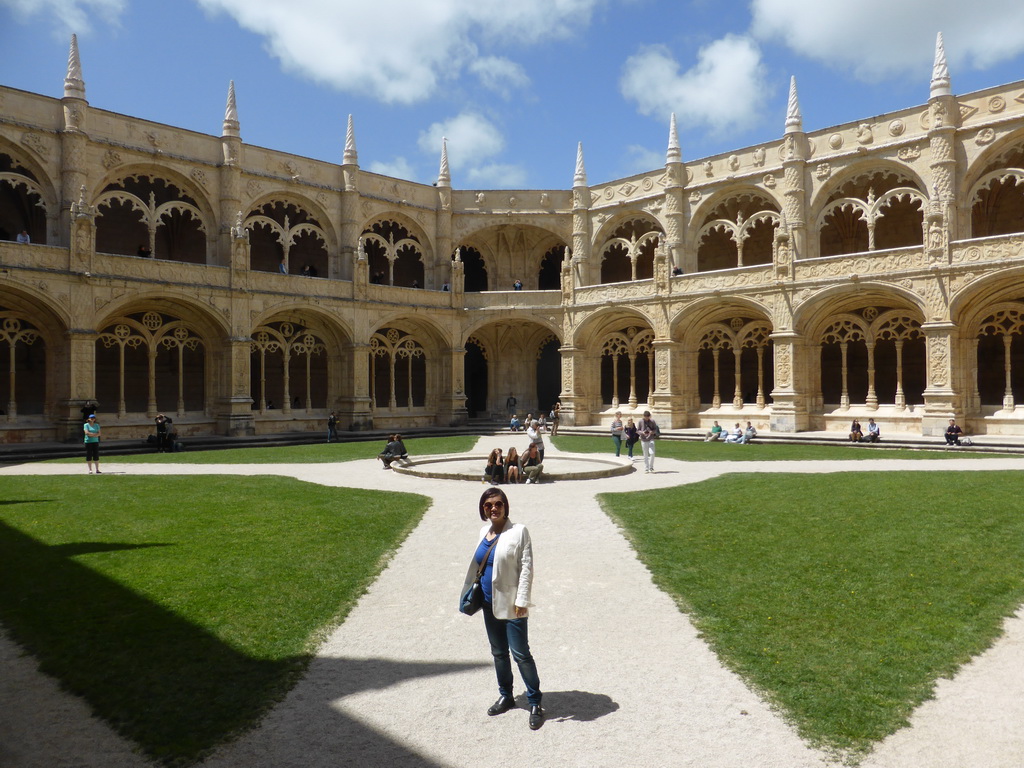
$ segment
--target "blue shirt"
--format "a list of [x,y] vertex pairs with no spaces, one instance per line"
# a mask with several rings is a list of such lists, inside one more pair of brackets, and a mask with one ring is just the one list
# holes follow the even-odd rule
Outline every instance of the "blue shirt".
[[479,565],[489,548],[491,550],[480,581],[485,603],[492,604],[492,587],[493,569],[496,545],[492,546],[495,541],[487,541],[486,537],[481,540],[473,560]]

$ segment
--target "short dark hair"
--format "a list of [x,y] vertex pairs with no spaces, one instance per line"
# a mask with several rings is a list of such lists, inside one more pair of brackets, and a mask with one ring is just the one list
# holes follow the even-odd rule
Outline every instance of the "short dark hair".
[[506,517],[509,515],[510,509],[508,498],[502,489],[496,487],[492,487],[485,490],[481,496],[479,501],[478,508],[481,520],[487,521],[488,517],[485,513],[484,508],[485,501],[493,497],[500,497],[504,504]]

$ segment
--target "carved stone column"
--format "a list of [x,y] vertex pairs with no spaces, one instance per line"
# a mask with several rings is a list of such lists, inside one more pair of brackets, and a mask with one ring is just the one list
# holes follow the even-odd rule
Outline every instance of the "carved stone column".
[[366,344],[354,343],[349,348],[350,370],[346,373],[350,377],[351,395],[339,397],[339,413],[342,424],[347,424],[350,431],[373,430],[373,417],[369,387],[370,346]]
[[668,428],[685,428],[688,424],[688,416],[685,404],[685,378],[682,374],[682,367],[680,359],[681,348],[678,342],[666,338],[653,340],[652,345],[654,352],[654,373],[651,384],[654,394],[650,397],[652,414],[661,426]]
[[57,392],[66,393],[64,399],[60,400],[56,426],[61,439],[70,442],[81,442],[83,438],[81,409],[89,402],[95,403],[102,408],[102,403],[97,403],[95,385],[95,359],[97,334],[90,331],[70,330],[67,334],[67,354],[64,360],[56,359],[62,356],[54,356],[54,376],[47,376],[53,383]]
[[447,349],[449,387],[442,387],[441,391],[446,393],[439,398],[438,421],[438,426],[458,426],[466,424],[468,420],[467,400],[465,390],[465,348],[457,346]]
[[84,184],[80,190],[79,200],[71,205],[69,211],[70,216],[68,233],[70,233],[69,254],[69,271],[87,275],[91,274],[95,247],[96,232],[95,228],[96,209],[85,202],[86,190]]
[[777,331],[771,334],[774,350],[774,388],[771,394],[773,400],[770,424],[772,431],[790,433],[808,430],[810,421],[807,406],[807,395],[808,378],[806,374],[805,355],[802,336],[793,331]]
[[218,393],[216,422],[218,434],[232,436],[250,436],[255,434],[255,422],[252,409],[253,401],[249,391],[250,385],[251,339],[249,335],[238,334],[227,338],[218,354],[221,364],[220,386],[222,391]]
[[560,420],[567,426],[584,426],[592,423],[592,416],[586,400],[586,383],[581,380],[585,375],[584,351],[564,342],[559,351],[561,356],[561,372],[562,386],[559,398],[562,405]]
[[220,180],[219,228],[217,250],[217,263],[221,265],[234,264],[233,260],[235,244],[233,243],[231,227],[240,228],[246,212],[241,211],[242,145],[233,80],[229,86],[221,137],[222,161],[219,174]]
[[924,398],[924,413],[922,417],[922,435],[943,435],[949,418],[955,418],[960,408],[960,395],[953,387],[952,348],[956,327],[952,322],[933,322],[922,324],[921,329],[926,339],[927,361],[927,384],[923,394]]

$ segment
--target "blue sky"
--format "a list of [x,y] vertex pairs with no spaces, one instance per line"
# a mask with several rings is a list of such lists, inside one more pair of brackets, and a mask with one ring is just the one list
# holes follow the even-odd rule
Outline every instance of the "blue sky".
[[569,188],[572,183],[577,141],[583,141],[589,182],[600,183],[663,165],[670,111],[677,113],[684,159],[690,160],[778,138],[783,132],[789,76],[796,75],[806,131],[867,118],[927,101],[936,32],[943,31],[955,94],[1024,79],[1024,1],[988,0],[982,5],[955,0],[748,0],[231,0],[0,0],[0,29],[4,29],[0,84],[57,97],[62,94],[70,33],[78,33],[88,100],[93,106],[218,136],[229,80],[235,80],[243,141],[335,163],[341,160],[347,114],[353,113],[361,168],[428,183],[436,179],[442,134],[448,138],[454,188]]

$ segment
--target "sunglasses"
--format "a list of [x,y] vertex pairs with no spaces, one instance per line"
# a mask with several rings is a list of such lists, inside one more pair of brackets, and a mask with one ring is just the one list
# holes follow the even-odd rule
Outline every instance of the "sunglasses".
[[486,510],[495,509],[502,509],[505,505],[503,501],[498,500],[493,502],[485,502],[482,507]]

